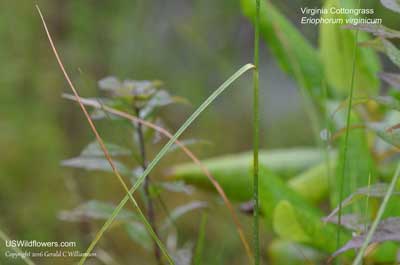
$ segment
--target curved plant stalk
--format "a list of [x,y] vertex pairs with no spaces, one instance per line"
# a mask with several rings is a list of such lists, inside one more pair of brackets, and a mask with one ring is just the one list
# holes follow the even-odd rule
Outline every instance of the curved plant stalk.
[[[141,184],[145,178],[169,150],[170,148],[183,133],[210,104],[223,92],[236,80],[246,72],[255,68],[255,66],[251,64],[246,64],[230,77],[216,90],[205,100],[185,122],[178,130],[168,142],[161,150],[156,156],[149,164],[147,168],[139,178],[129,192],[132,195]],[[104,233],[113,222],[115,218],[122,209],[130,197],[127,194],[121,201],[116,208],[109,218],[102,227],[96,235],[95,238],[87,249],[86,253],[91,253],[97,243],[100,239]],[[87,257],[85,255],[78,264],[81,265],[86,261]]]
[[253,198],[254,202],[253,219],[254,254],[254,265],[260,265],[260,253],[259,230],[259,126],[260,122],[259,111],[259,53],[260,17],[260,0],[255,0],[256,2],[255,30],[254,37],[254,64],[256,68],[253,73],[253,81],[254,85],[253,90]]
[[360,265],[362,261],[363,256],[367,249],[374,233],[376,230],[378,225],[381,220],[385,210],[390,198],[394,191],[400,175],[400,164],[399,164],[393,177],[389,187],[381,204],[375,219],[371,226],[365,239],[357,255],[355,260],[353,261],[352,265]]
[[[35,264],[30,258],[25,255],[23,255],[22,256],[23,252],[20,248],[16,247],[11,247],[19,254],[21,254],[21,258],[22,258],[24,262],[28,265],[35,265]],[[6,234],[1,230],[0,231],[0,240],[1,238],[4,242],[10,240]]]
[[53,42],[52,38],[48,29],[45,21],[40,9],[38,5],[36,5],[39,14],[41,19],[49,41],[52,49],[59,65],[66,79],[84,114],[103,152],[111,167],[113,172],[117,177],[123,188],[127,194],[128,198],[132,201],[133,205],[138,212],[141,220],[145,226],[151,236],[165,256],[169,264],[174,264],[174,263],[166,248],[161,241],[157,236],[150,224],[147,220],[133,196],[129,191],[128,187],[117,169],[105,145],[85,107],[80,100],[79,95],[68,75],[63,65],[59,55]]
[[[209,169],[198,159],[194,153],[181,142],[177,139],[175,143],[201,170],[207,177],[212,184],[223,200],[229,211],[235,224],[237,231],[250,261],[254,260],[253,259],[253,255],[250,248],[249,244],[245,236],[242,226],[236,213],[232,205],[225,192],[219,183],[211,173]],[[124,118],[133,122],[139,123],[147,127],[155,130],[166,137],[170,139],[174,136],[170,132],[162,127],[155,124],[139,118],[130,114],[93,101],[81,98],[81,102],[85,105],[100,109],[111,114]],[[63,95],[63,97],[70,100],[77,101],[75,97],[71,95]]]
[[[349,98],[348,103],[346,117],[346,126],[343,155],[343,164],[342,171],[340,176],[339,191],[339,201],[340,203],[343,198],[344,186],[344,182],[346,170],[347,154],[349,135],[350,127],[351,111],[353,103],[354,86],[355,80],[355,72],[357,56],[358,38],[359,32],[357,29],[354,44],[354,53],[352,69],[350,88]],[[343,204],[339,203],[338,217],[338,223],[336,241],[337,247],[341,246],[340,245],[340,237],[341,231],[340,224],[341,226],[342,209],[342,205]],[[361,3],[361,0],[358,1],[358,7]]]

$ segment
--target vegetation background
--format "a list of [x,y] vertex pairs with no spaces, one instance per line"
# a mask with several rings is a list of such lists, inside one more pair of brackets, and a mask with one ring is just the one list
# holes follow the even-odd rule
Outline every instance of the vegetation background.
[[[51,241],[76,241],[83,250],[91,239],[87,232],[99,229],[92,223],[67,223],[56,218],[60,210],[73,208],[80,202],[92,199],[101,199],[116,203],[124,196],[121,187],[110,174],[86,172],[62,168],[59,161],[75,156],[94,137],[77,105],[61,98],[61,93],[69,91],[50,49],[34,4],[38,3],[45,15],[65,64],[70,71],[82,97],[98,95],[97,80],[111,74],[124,79],[161,79],[171,93],[188,99],[193,105],[166,108],[161,114],[168,128],[175,130],[207,95],[241,65],[252,60],[253,28],[241,12],[239,1],[225,0],[169,0],[61,1],[4,0],[0,2],[0,219],[0,225],[12,238]],[[311,145],[313,141],[311,129],[294,82],[280,71],[263,42],[260,63],[262,123],[261,146],[268,148]],[[210,144],[195,147],[194,151],[202,158],[251,149],[252,140],[251,93],[251,75],[234,85],[184,136],[207,140]],[[244,264],[245,254],[235,233],[233,223],[226,221],[229,217],[226,211],[213,211],[207,229],[207,247],[205,251],[205,264]],[[116,229],[106,235],[101,246],[121,264],[150,264],[148,254],[129,240],[123,231]],[[299,27],[300,7],[320,7],[323,1],[307,0],[272,1]],[[378,16],[383,18],[386,26],[396,28],[400,20],[395,14],[383,9],[377,0],[363,1],[363,5],[374,7]],[[121,128],[100,121],[98,125],[103,138],[122,143],[127,136]],[[186,239],[193,239],[197,236],[199,213],[182,218],[179,224]],[[182,155],[176,154],[165,159],[155,175],[160,175],[170,164],[187,159]],[[299,28],[311,42],[316,43],[316,27],[308,25]],[[173,206],[189,199],[181,195],[168,196],[167,204]],[[43,259],[40,264],[72,264],[68,259]],[[201,198],[216,197],[207,193],[197,192],[195,197]],[[244,217],[245,226],[251,228],[251,219]],[[0,264],[8,264],[4,257],[0,255]],[[153,146],[152,155],[159,150],[159,146]]]

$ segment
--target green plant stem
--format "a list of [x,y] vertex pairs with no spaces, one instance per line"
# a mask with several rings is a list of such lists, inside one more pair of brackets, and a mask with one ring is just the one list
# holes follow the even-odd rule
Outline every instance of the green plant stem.
[[[342,208],[342,204],[341,202],[343,198],[344,194],[344,182],[346,171],[347,157],[349,137],[351,114],[354,90],[355,73],[355,69],[357,57],[358,39],[359,32],[357,29],[355,34],[354,51],[353,62],[349,98],[349,103],[347,109],[345,139],[343,153],[342,172],[341,170],[339,189],[339,200],[338,219],[337,236],[336,241],[337,249],[340,245],[341,226]],[[358,6],[360,7],[361,0],[359,0]]]
[[[30,258],[25,255],[23,255],[23,251],[19,248],[17,247],[12,247],[13,250],[19,254],[21,254],[21,257],[24,262],[28,265],[35,265],[35,264]],[[1,230],[0,231],[0,239],[4,241],[4,243],[9,240],[10,240],[8,236]]]
[[[154,206],[150,191],[150,181],[151,183],[150,175],[148,175],[144,182],[143,186],[146,202],[147,217],[149,221],[149,223],[153,229],[155,235],[159,238],[158,230],[156,226],[156,223],[154,210]],[[143,171],[145,171],[147,167],[146,149],[143,131],[143,127],[141,123],[136,123],[136,130],[138,137],[139,148],[141,159],[141,166]],[[158,265],[162,265],[161,253],[156,241],[153,239],[153,248],[154,256]],[[136,116],[141,117],[140,108],[134,107],[135,113],[136,111]]]
[[353,261],[352,265],[360,265],[365,252],[368,246],[371,241],[372,237],[376,230],[378,225],[381,220],[386,208],[390,198],[394,191],[400,175],[400,164],[399,164],[393,177],[389,187],[382,202],[380,206],[376,217],[370,228],[366,237],[357,255],[355,260]]
[[253,74],[253,82],[254,86],[253,91],[253,154],[253,198],[254,202],[253,221],[254,251],[254,265],[260,265],[260,253],[259,230],[259,122],[259,64],[259,38],[260,32],[259,28],[260,20],[260,0],[256,0],[255,32],[254,37],[254,64],[256,68]]
[[198,237],[195,250],[194,257],[193,265],[201,265],[202,263],[202,257],[204,246],[205,238],[205,234],[207,219],[207,214],[205,211],[202,215],[201,223],[200,225]]
[[[143,173],[138,179],[134,185],[129,191],[130,195],[134,193],[137,189],[143,182],[146,177],[151,171],[158,163],[168,151],[171,147],[184,132],[197,118],[218,96],[223,92],[236,80],[246,72],[255,68],[255,66],[251,64],[247,64],[242,67],[230,77],[216,90],[206,99],[184,123],[150,163],[146,169]],[[104,233],[111,225],[118,214],[122,209],[129,199],[129,195],[125,195],[114,211],[96,235],[95,238],[89,246],[86,253],[91,253],[98,242]],[[83,265],[87,258],[86,254],[82,258],[79,265]]]

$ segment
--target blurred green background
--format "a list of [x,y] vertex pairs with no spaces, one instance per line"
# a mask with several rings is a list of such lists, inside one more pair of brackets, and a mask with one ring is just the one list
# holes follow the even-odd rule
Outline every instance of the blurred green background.
[[[206,96],[242,65],[252,60],[253,30],[250,24],[241,14],[239,1],[225,0],[175,0],[165,1],[124,0],[106,1],[102,0],[0,1],[0,224],[0,228],[14,239],[29,239],[59,241],[76,241],[83,252],[101,223],[68,223],[57,219],[58,211],[75,207],[80,203],[91,199],[106,200],[117,204],[124,194],[113,175],[90,173],[60,167],[60,161],[77,155],[93,136],[78,106],[61,98],[61,93],[70,91],[53,56],[34,5],[40,5],[64,62],[82,97],[98,96],[97,80],[109,75],[138,80],[162,80],[171,93],[188,99],[193,105],[166,108],[161,114],[168,128],[173,132]],[[277,67],[274,59],[269,55],[266,46],[262,44],[261,63],[262,116],[262,146],[270,148],[313,144],[311,130],[296,87]],[[250,149],[252,141],[251,90],[251,75],[247,75],[231,87],[185,134],[185,138],[196,138],[208,140],[211,144],[193,149],[201,158]],[[207,228],[207,246],[205,250],[205,264],[244,264],[245,256],[231,221],[224,207],[216,203],[211,211]],[[117,228],[106,234],[100,245],[120,264],[152,264],[152,258],[127,238],[124,231]],[[298,19],[300,6],[321,6],[321,0],[287,1],[274,1],[278,7],[295,23]],[[199,212],[181,220],[182,241],[196,239],[199,222]],[[126,135],[118,128],[107,122],[98,122],[99,129],[105,140],[121,142]],[[178,205],[190,200],[188,196],[172,194],[165,196],[168,206]],[[182,154],[164,160],[157,170],[160,175],[171,163],[187,160]],[[316,30],[312,25],[300,29],[312,42],[316,42]],[[72,264],[70,259],[41,259],[37,264]],[[212,201],[216,196],[198,192],[194,197]],[[396,25],[396,19],[383,12],[387,26]],[[9,260],[0,255],[0,264],[13,264]],[[152,156],[159,149],[158,145],[150,148]],[[243,221],[248,228],[251,221],[244,217]],[[366,4],[374,6],[376,1],[370,0]],[[93,259],[91,264],[103,264]]]

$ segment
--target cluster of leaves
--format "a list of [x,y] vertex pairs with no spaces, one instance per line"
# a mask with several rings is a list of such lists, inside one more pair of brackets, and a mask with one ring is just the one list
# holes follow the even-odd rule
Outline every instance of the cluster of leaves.
[[[176,103],[186,103],[184,99],[172,96],[165,90],[161,88],[163,84],[159,81],[141,81],[127,80],[121,81],[114,77],[106,77],[98,82],[100,90],[106,93],[106,98],[81,98],[83,104],[102,107],[96,108],[91,114],[92,119],[105,119],[111,122],[122,118],[104,111],[104,106],[110,107],[138,117],[149,122],[160,124],[162,120],[157,114],[159,109],[168,105]],[[167,238],[168,249],[176,264],[187,265],[191,264],[193,248],[193,244],[189,242],[178,247],[178,230],[175,224],[176,220],[193,210],[207,208],[207,203],[199,201],[194,201],[178,206],[170,211],[166,207],[160,196],[163,191],[170,192],[181,192],[187,194],[191,194],[191,188],[180,181],[166,182],[152,179],[149,190],[151,199],[158,199],[161,208],[165,210],[165,217],[163,221],[156,223],[158,232],[163,237]],[[141,148],[146,148],[147,143],[155,144],[159,142],[161,137],[154,130],[150,130],[144,127],[140,127],[141,133],[138,129],[139,123],[130,122],[131,144],[128,140],[125,146],[104,142],[107,150],[119,172],[124,176],[129,177],[132,183],[136,182],[138,177],[142,174],[146,163],[146,159],[141,152]],[[79,156],[61,161],[63,166],[91,171],[112,173],[113,171],[98,142],[94,140],[82,150]],[[113,203],[92,200],[85,202],[74,209],[60,212],[59,218],[65,221],[74,222],[85,222],[97,220],[108,220],[116,207]],[[129,210],[122,210],[117,217],[118,224],[123,226],[131,239],[137,244],[149,251],[153,248],[153,240],[137,214]],[[141,187],[142,200],[145,206],[149,198],[145,198],[144,187]],[[185,145],[197,143],[197,141],[191,139],[180,142]],[[74,99],[72,95],[64,95],[65,98]],[[171,152],[177,148],[170,148]],[[145,134],[140,137],[140,133]]]
[[[381,25],[364,24],[352,25],[324,24],[319,27],[319,49],[314,48],[311,44],[270,1],[261,1],[261,33],[283,70],[296,80],[304,95],[311,100],[318,117],[316,127],[322,130],[326,143],[326,148],[321,148],[324,144],[317,138],[318,148],[298,148],[260,152],[260,163],[263,167],[260,177],[260,205],[266,226],[272,228],[276,236],[269,246],[268,255],[271,260],[284,260],[289,264],[317,262],[323,258],[341,256],[343,262],[349,261],[355,254],[347,250],[360,248],[372,221],[376,215],[379,203],[388,191],[387,181],[393,176],[397,150],[400,145],[400,103],[396,89],[400,89],[400,74],[383,72],[377,52],[382,52],[396,65],[400,67],[400,51],[389,39],[400,38],[399,32]],[[204,163],[219,182],[231,199],[241,202],[251,199],[251,153],[244,153],[205,160]],[[391,241],[398,241],[400,208],[400,199],[396,191],[387,206],[384,216],[371,240],[372,246],[366,258],[373,262],[393,262],[397,255],[397,246]],[[175,177],[202,188],[211,188],[203,174],[192,164],[176,165],[170,172]],[[246,16],[255,21],[255,2],[250,0],[241,0],[242,8]],[[356,1],[327,0],[324,5],[328,10],[331,6],[352,8],[356,7]],[[355,98],[349,111],[350,123],[346,123],[346,114],[342,109],[349,101],[343,101],[348,94],[353,85]],[[395,12],[400,12],[400,3],[396,0],[381,0],[383,5]],[[393,87],[386,96],[379,96],[381,79]],[[328,215],[320,208],[321,202],[329,203],[333,211]],[[245,203],[244,208],[246,212],[251,211],[251,204]],[[325,14],[327,18],[347,15]],[[344,136],[347,127],[349,128],[347,142]],[[344,181],[342,188],[341,177],[344,173]],[[338,231],[341,235],[337,243]],[[338,211],[341,215],[339,225]],[[371,34],[377,38],[371,39]]]

